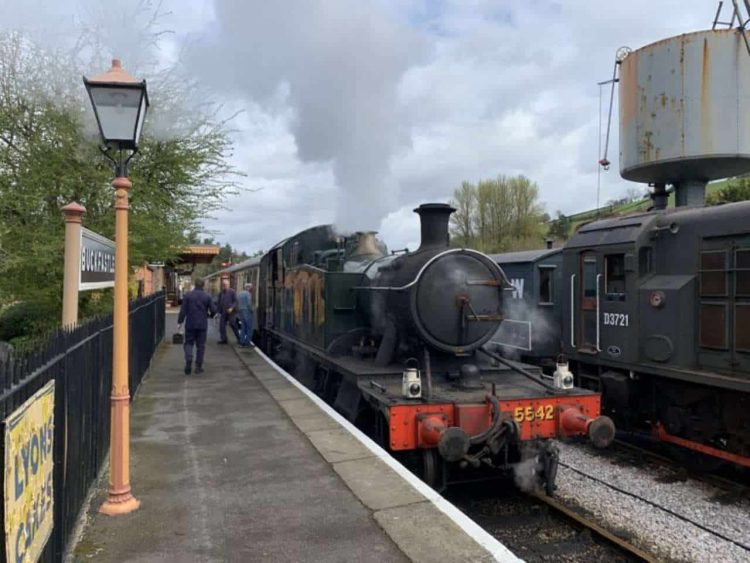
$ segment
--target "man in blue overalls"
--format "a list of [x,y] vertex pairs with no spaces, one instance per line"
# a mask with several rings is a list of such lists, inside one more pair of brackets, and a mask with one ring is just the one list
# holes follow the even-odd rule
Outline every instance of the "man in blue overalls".
[[241,343],[237,322],[237,297],[233,288],[231,288],[227,278],[222,281],[222,288],[218,298],[218,309],[221,315],[220,322],[220,337],[219,344],[228,344],[226,326],[229,325],[239,343]]
[[185,367],[184,372],[188,376],[191,372],[193,357],[193,345],[196,344],[196,374],[202,373],[208,324],[207,320],[209,316],[213,317],[217,313],[214,304],[210,296],[203,291],[204,280],[200,278],[194,281],[194,289],[183,296],[180,312],[178,318],[178,325],[185,323],[185,337],[184,341]]
[[240,345],[244,347],[252,346],[253,324],[253,310],[252,295],[253,285],[250,283],[246,283],[243,290],[237,295],[238,308],[241,324],[240,341]]

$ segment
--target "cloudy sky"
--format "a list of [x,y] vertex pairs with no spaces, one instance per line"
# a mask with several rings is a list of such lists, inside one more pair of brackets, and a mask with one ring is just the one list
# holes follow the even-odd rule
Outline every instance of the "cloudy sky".
[[[392,248],[416,247],[419,223],[411,208],[426,201],[447,201],[457,185],[503,174],[524,174],[538,184],[546,211],[572,213],[596,205],[600,91],[597,82],[610,78],[616,49],[624,45],[635,48],[664,37],[710,27],[717,4],[712,0],[631,0],[625,3],[590,0],[177,0],[103,3],[97,0],[0,0],[1,27],[23,27],[48,41],[62,41],[85,25],[97,30],[104,48],[123,58],[125,67],[144,65],[143,58],[156,57],[162,65],[180,63],[229,111],[242,110],[233,123],[235,141],[234,164],[247,175],[241,181],[248,190],[227,202],[227,209],[204,224],[218,239],[248,252],[263,249],[305,227],[334,221],[348,229],[377,229]],[[610,150],[613,169],[601,175],[601,201],[623,196],[630,185],[617,175],[617,130],[615,125]],[[131,41],[130,28],[144,25],[154,10],[161,14],[157,26],[166,31],[153,46]],[[604,90],[602,111],[606,112],[609,92]]]

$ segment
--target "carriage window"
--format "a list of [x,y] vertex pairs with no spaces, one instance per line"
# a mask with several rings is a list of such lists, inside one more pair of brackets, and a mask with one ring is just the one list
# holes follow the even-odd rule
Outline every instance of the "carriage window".
[[615,255],[609,255],[605,257],[605,291],[607,300],[614,301],[625,301],[625,254],[617,254]]
[[700,290],[702,296],[727,296],[727,276],[726,267],[727,255],[726,251],[706,251],[701,253]]
[[550,305],[554,303],[553,288],[553,278],[554,268],[541,266],[539,268],[539,304],[544,305]]
[[653,271],[652,254],[652,247],[642,247],[639,252],[639,275],[642,276],[649,274]]
[[735,254],[736,258],[736,278],[735,295],[739,297],[750,297],[750,249],[738,249]]
[[583,278],[584,284],[584,298],[595,298],[597,293],[597,267],[596,258],[584,258],[584,265]]
[[735,336],[735,347],[737,351],[750,352],[750,333],[747,329],[750,324],[750,303],[739,303],[735,305],[735,328],[734,332]]
[[708,303],[702,303],[700,310],[700,345],[707,348],[722,349],[727,349],[726,333],[727,331],[727,312],[726,305],[722,304]]

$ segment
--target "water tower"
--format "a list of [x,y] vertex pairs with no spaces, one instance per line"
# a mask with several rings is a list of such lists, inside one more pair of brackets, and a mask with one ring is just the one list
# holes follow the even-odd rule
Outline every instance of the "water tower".
[[620,104],[620,174],[624,179],[653,184],[655,208],[666,208],[666,185],[674,185],[677,206],[703,206],[707,181],[738,175],[750,171],[750,61],[743,28],[737,29],[716,29],[685,34],[656,42],[629,53],[620,60],[619,96]]

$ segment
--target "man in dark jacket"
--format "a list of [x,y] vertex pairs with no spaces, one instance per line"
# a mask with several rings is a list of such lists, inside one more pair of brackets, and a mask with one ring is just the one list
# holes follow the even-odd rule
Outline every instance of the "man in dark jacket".
[[229,280],[225,279],[222,282],[222,288],[218,298],[218,308],[221,315],[220,324],[220,337],[219,344],[225,344],[228,342],[227,338],[226,327],[228,323],[236,338],[238,343],[241,343],[237,322],[237,307],[238,305],[236,293],[229,285]]
[[196,374],[203,373],[203,364],[208,324],[207,320],[209,316],[213,317],[216,313],[215,307],[209,295],[203,291],[204,280],[200,278],[194,281],[194,289],[184,295],[178,319],[179,326],[185,323],[185,337],[184,341],[185,367],[184,372],[188,376],[191,372],[193,357],[193,345],[196,344]]

